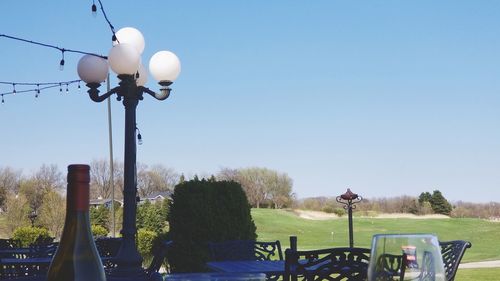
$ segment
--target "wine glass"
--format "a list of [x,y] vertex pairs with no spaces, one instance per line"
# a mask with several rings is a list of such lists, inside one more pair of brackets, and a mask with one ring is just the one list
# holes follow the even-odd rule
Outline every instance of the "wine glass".
[[409,280],[420,281],[446,281],[444,266],[442,259],[441,251],[437,237],[431,234],[378,234],[373,236],[371,250],[370,262],[368,270],[368,281],[405,281]]

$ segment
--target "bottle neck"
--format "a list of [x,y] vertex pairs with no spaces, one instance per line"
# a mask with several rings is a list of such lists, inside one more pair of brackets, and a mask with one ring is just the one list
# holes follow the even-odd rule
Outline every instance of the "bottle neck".
[[71,224],[72,220],[76,221],[83,226],[88,225],[90,228],[89,205],[89,188],[87,183],[87,185],[77,182],[71,183],[73,184],[68,184],[67,195],[66,220],[66,224]]
[[76,164],[74,165],[69,165],[68,168],[67,183],[68,181],[67,190],[67,212],[78,211],[89,211],[89,202],[90,172],[90,166],[86,165],[80,165]]
[[75,182],[68,184],[67,195],[67,212],[89,212],[89,187],[87,182],[87,184],[79,182]]

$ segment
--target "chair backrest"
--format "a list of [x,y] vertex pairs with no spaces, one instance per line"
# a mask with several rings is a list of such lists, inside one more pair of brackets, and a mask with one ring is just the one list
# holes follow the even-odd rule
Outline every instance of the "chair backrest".
[[29,280],[44,280],[48,271],[50,264],[49,262],[39,262],[35,263],[29,262],[23,262],[33,258],[52,258],[57,250],[58,244],[56,241],[49,244],[34,244],[30,247],[13,249],[8,257],[15,260],[17,262],[5,262],[5,260],[0,260],[0,280],[5,279],[14,279],[32,277],[34,278]]
[[[167,256],[168,251],[171,246],[174,242],[170,240],[166,240],[161,242],[159,247],[155,250],[153,258],[150,265],[149,266],[146,270],[147,275],[150,277],[159,271]],[[169,273],[168,266],[166,269],[167,273]]]
[[122,238],[105,237],[101,237],[96,239],[95,240],[96,247],[100,256],[103,257],[112,257],[116,256],[120,248],[122,242]]
[[0,280],[24,280],[25,277],[28,280],[45,280],[49,268],[49,264],[44,265],[32,264],[0,264]]
[[453,241],[440,241],[439,243],[441,247],[441,252],[446,274],[447,281],[453,281],[457,272],[458,267],[463,256],[466,250],[472,246],[470,242],[462,240],[455,240]]
[[53,243],[54,243],[55,238],[53,237],[45,237],[39,236],[34,242],[30,244],[30,247],[36,246],[40,246],[49,245]]
[[255,256],[257,260],[269,260],[276,259],[283,260],[283,255],[281,247],[281,244],[279,240],[275,240],[277,241],[266,242],[260,241],[255,241],[254,244]]
[[32,258],[43,257],[53,257],[59,245],[59,242],[54,242],[47,244],[43,244],[33,245],[29,247],[30,251],[28,255],[27,256]]
[[111,273],[117,266],[116,260],[111,259],[117,255],[122,243],[122,238],[118,237],[100,237],[95,239],[95,244],[100,257],[105,259],[102,259],[103,266],[106,273],[107,274]]
[[304,280],[311,281],[323,280],[338,281],[342,280],[349,281],[357,281],[366,280],[370,254],[371,249],[352,247],[343,247],[341,248],[335,248],[301,251],[289,249],[285,250],[285,273],[284,280],[287,281],[289,280],[296,281],[298,276],[303,276]]
[[20,248],[21,246],[21,244],[20,240],[16,239],[7,239],[1,238],[0,241],[0,249],[5,249]]
[[237,260],[269,260],[276,259],[283,260],[283,256],[280,241],[274,241],[268,242],[248,240],[230,240],[232,241],[214,242],[208,242],[210,257],[211,261]]
[[405,274],[405,270],[407,266],[407,258],[406,254],[398,255],[384,253],[380,255],[377,259],[377,269],[375,273],[377,277],[377,280],[403,280]]

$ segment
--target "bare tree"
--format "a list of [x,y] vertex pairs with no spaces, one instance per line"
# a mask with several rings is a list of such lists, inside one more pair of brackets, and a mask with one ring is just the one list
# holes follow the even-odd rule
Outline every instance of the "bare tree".
[[249,203],[253,206],[260,208],[260,204],[264,202],[267,197],[267,192],[264,173],[268,170],[264,168],[251,167],[239,170],[240,177],[239,178],[241,184],[247,196]]
[[40,168],[31,178],[37,183],[38,188],[45,190],[49,190],[54,189],[60,191],[65,190],[65,179],[63,175],[56,165],[53,164],[49,165],[43,164]]
[[222,181],[231,181],[240,182],[240,178],[239,172],[237,169],[223,168],[217,173],[216,179]]
[[290,206],[293,201],[292,187],[293,183],[292,179],[285,173],[281,173],[266,168],[252,167],[236,170],[237,169],[222,168],[217,175],[217,179],[222,180],[230,180],[235,181],[241,184],[247,196],[249,203],[253,206],[259,208],[261,204],[267,200],[271,200],[275,208],[281,208],[288,203]]
[[29,221],[28,216],[30,212],[30,207],[28,202],[26,198],[22,194],[16,195],[11,194],[7,198],[5,205],[5,213],[6,221],[5,221],[8,233],[7,232],[8,236],[11,236],[13,232],[16,228],[24,226],[28,226],[30,222]]
[[[98,160],[93,160],[90,165],[91,189],[91,198],[111,198],[112,191],[111,178],[111,169],[108,161],[103,159]],[[122,198],[123,182],[123,165],[114,160],[113,173],[113,179],[115,191],[115,198]]]
[[39,224],[47,228],[56,238],[60,237],[64,225],[65,215],[65,208],[66,202],[64,198],[58,193],[52,190],[46,193],[44,197],[43,203],[40,209],[38,216]]
[[20,170],[16,171],[9,167],[0,168],[0,208],[3,208],[6,200],[9,193],[12,194],[17,194],[19,190],[20,183],[22,175]]
[[41,188],[39,182],[34,178],[30,178],[22,181],[20,186],[19,195],[22,195],[27,200],[30,210],[37,213],[43,202],[44,196],[50,189]]
[[15,170],[10,167],[2,167],[4,168],[0,168],[0,189],[3,189],[14,194],[17,194],[19,190],[20,182],[22,178],[22,171],[20,170]]
[[139,196],[144,197],[151,195],[158,192],[163,192],[173,190],[174,186],[179,182],[179,174],[172,169],[164,166],[160,164],[155,165],[148,169],[148,166],[141,164],[138,168],[138,172],[137,185]]
[[292,188],[293,180],[285,173],[281,174],[275,171],[268,170],[265,172],[266,180],[266,185],[268,192],[269,199],[273,202],[275,208],[278,209],[282,208],[286,203],[291,203],[292,195]]

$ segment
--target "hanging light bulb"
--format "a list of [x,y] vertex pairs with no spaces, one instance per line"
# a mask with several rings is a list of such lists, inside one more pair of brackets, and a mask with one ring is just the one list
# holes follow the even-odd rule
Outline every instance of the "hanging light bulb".
[[37,84],[37,88],[35,97],[38,98],[38,97],[40,93],[39,84]]
[[62,93],[62,85],[60,82],[59,85],[60,89],[59,87],[60,93]]
[[60,71],[63,71],[64,69],[65,60],[64,59],[64,51],[65,51],[63,48],[62,53],[62,59],[61,59],[59,67]]
[[[17,84],[13,83],[12,86],[13,84],[13,92],[11,92],[15,95],[17,92],[15,86]],[[2,94],[2,96],[3,96],[3,95]]]
[[1,98],[2,96],[2,101],[1,101],[3,105],[5,103],[4,99],[4,95],[2,93]]
[[136,130],[138,134],[137,135],[138,144],[141,145],[142,145],[143,141],[142,140],[142,136],[138,127],[136,125]]
[[66,94],[69,94],[68,84],[66,84]]
[[141,145],[143,144],[142,137],[140,133],[137,135],[138,140],[138,144]]
[[97,8],[95,4],[95,1],[93,1],[93,4],[91,9],[92,11],[92,15],[94,18],[97,17]]
[[80,80],[78,83],[78,91],[80,92],[81,91]]

